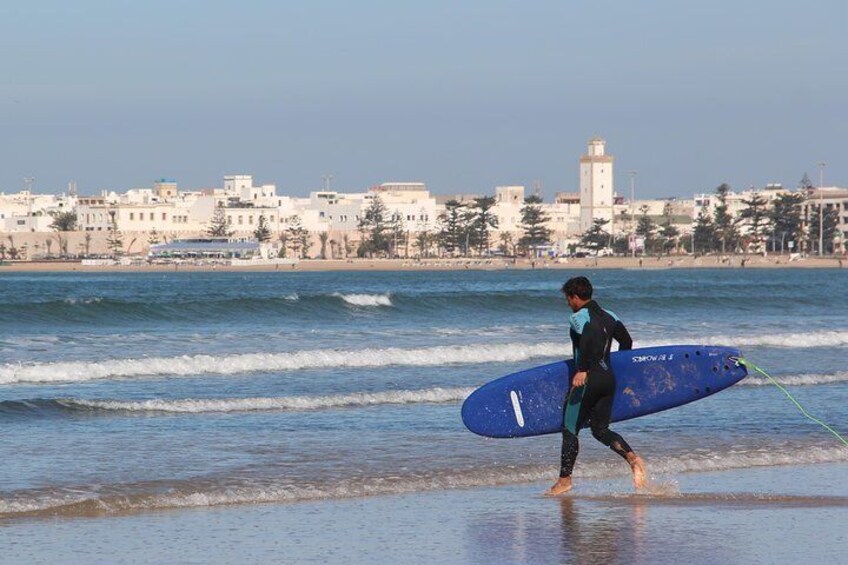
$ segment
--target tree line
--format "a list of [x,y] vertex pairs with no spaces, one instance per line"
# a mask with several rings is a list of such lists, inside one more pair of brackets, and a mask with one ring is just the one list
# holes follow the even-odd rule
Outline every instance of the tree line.
[[452,256],[456,257],[487,256],[496,250],[503,255],[532,254],[549,245],[552,232],[546,225],[549,219],[542,209],[542,198],[536,195],[526,197],[520,211],[521,221],[517,233],[501,230],[498,241],[494,241],[493,232],[500,227],[494,209],[497,200],[492,196],[479,197],[469,201],[452,199],[446,202],[443,211],[432,226],[426,219],[418,219],[414,232],[398,211],[391,212],[376,194],[359,221],[360,240],[357,250],[358,257],[387,257],[414,256],[425,258],[436,256]]
[[[645,243],[641,253],[658,255],[683,250],[697,254],[750,252],[755,253],[767,251],[780,252],[805,249],[811,251],[818,250],[820,215],[819,206],[811,206],[808,221],[804,221],[803,204],[806,199],[804,192],[786,192],[778,194],[770,204],[763,194],[754,193],[750,198],[742,200],[743,207],[738,214],[732,215],[728,201],[731,187],[725,182],[716,188],[714,195],[716,201],[711,214],[707,206],[703,206],[695,219],[689,237],[683,239],[679,230],[674,224],[673,210],[670,202],[665,205],[661,219],[657,222],[648,214],[648,206],[641,207],[639,216],[635,222],[635,235]],[[633,250],[629,246],[629,233],[614,237],[606,230],[609,220],[595,219],[591,228],[581,236],[580,246],[595,252],[608,248],[614,252],[622,254]],[[825,209],[821,220],[824,252],[833,254],[839,213],[834,209]],[[804,189],[812,188],[808,182]]]

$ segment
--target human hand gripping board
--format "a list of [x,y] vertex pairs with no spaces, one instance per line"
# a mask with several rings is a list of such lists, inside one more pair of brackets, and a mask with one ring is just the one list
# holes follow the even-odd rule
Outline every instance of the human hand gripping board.
[[[719,346],[677,345],[619,351],[611,353],[611,363],[616,379],[616,389],[612,410],[612,422],[621,421],[677,407],[713,394],[736,383],[748,374],[745,366],[735,362],[741,356],[738,349]],[[500,378],[478,388],[463,403],[461,414],[465,427],[481,436],[501,438],[532,436],[562,432],[564,404],[569,392],[569,382],[575,371],[574,360],[568,360],[529,369]]]

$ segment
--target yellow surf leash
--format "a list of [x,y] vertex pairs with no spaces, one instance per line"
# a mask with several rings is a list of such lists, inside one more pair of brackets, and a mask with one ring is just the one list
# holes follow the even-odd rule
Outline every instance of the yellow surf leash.
[[735,359],[736,363],[756,371],[764,376],[786,395],[807,418],[817,423],[829,431],[834,435],[846,446],[848,446],[848,441],[841,435],[827,424],[809,414],[793,396],[779,383],[762,369],[744,358],[740,357]]

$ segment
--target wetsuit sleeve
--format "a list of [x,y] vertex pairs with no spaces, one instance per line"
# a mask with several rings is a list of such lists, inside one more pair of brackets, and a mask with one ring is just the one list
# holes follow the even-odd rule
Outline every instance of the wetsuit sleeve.
[[628,331],[624,325],[620,320],[617,320],[613,332],[613,337],[619,344],[619,351],[631,350],[632,348],[633,341]]
[[581,337],[586,326],[589,320],[588,312],[582,310],[569,316],[570,334],[571,338],[575,365],[578,371],[581,363],[581,358],[584,357],[581,352]]

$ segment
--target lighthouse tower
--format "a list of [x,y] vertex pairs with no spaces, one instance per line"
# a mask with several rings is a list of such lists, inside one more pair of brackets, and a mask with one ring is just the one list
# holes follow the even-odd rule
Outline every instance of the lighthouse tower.
[[595,137],[588,142],[587,154],[580,158],[580,228],[582,233],[591,228],[594,219],[601,218],[611,221],[606,227],[607,232],[612,229],[614,196],[613,181],[613,157],[605,154],[605,141],[599,137]]

